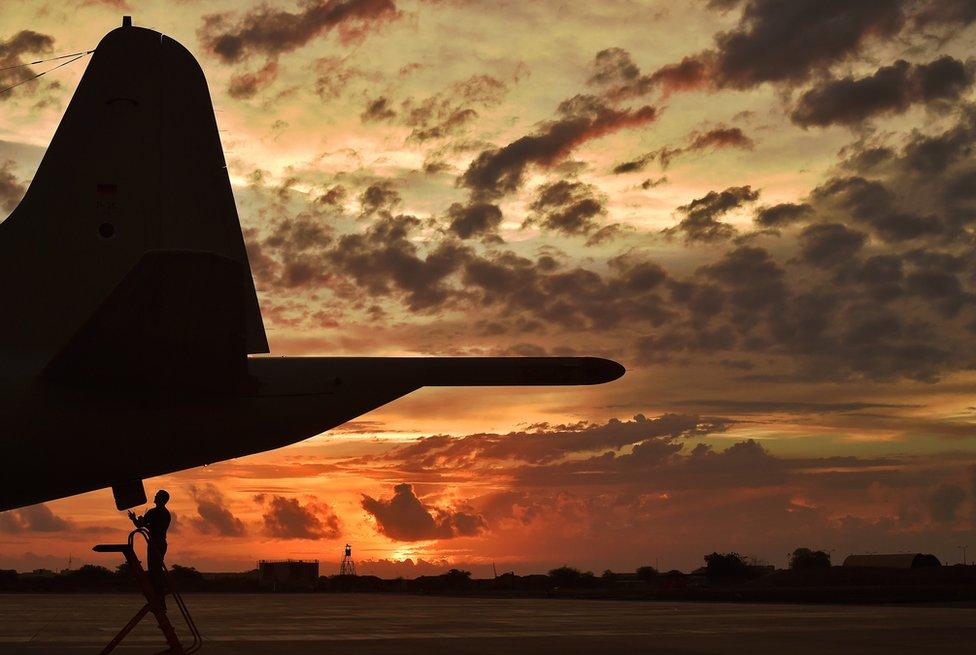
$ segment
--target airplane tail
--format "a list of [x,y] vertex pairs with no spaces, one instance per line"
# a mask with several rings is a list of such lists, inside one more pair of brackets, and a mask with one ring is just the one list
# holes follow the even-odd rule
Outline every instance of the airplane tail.
[[[23,201],[0,227],[0,343],[22,352],[34,352],[48,359],[63,349],[148,252],[208,253],[237,263],[244,292],[236,296],[245,353],[269,351],[205,76],[193,56],[179,43],[153,30],[124,26],[108,33],[97,47]],[[176,265],[198,266],[198,259],[174,257],[168,263]]]

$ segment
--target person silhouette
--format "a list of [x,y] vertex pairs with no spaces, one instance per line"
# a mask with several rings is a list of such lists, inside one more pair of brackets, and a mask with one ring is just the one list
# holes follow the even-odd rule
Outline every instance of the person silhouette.
[[165,584],[163,572],[163,561],[167,548],[166,534],[171,522],[171,515],[165,506],[170,497],[167,491],[161,489],[155,494],[154,501],[155,506],[151,508],[142,516],[138,516],[130,510],[127,514],[137,528],[145,528],[148,533],[148,556],[147,571],[154,589],[159,597],[163,609],[165,609]]

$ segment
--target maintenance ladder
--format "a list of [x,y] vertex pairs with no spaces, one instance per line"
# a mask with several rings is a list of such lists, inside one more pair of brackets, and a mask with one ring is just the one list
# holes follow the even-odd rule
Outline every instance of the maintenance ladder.
[[112,651],[125,637],[148,613],[152,613],[169,646],[168,650],[161,652],[177,655],[189,655],[199,650],[202,645],[202,638],[164,563],[163,568],[167,589],[174,600],[192,636],[192,643],[184,648],[178,637],[174,628],[167,615],[163,603],[165,599],[156,592],[147,573],[144,569],[134,550],[134,539],[137,532],[146,540],[147,550],[153,546],[145,529],[140,528],[129,533],[127,543],[123,544],[102,544],[92,547],[95,552],[121,552],[130,570],[147,602],[100,653],[106,655]]

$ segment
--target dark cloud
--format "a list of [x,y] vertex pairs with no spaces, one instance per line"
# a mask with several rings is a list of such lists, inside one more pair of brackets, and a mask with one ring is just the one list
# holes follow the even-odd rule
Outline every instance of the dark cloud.
[[270,497],[259,496],[256,500],[266,504],[266,511],[263,517],[265,532],[270,537],[280,539],[335,539],[341,536],[339,518],[328,504],[311,501],[303,506],[297,499],[274,495]]
[[955,521],[959,510],[968,495],[963,487],[950,483],[942,483],[934,490],[928,499],[931,516],[934,521],[941,523],[949,523]]
[[810,200],[824,213],[830,212],[846,221],[868,227],[884,241],[899,242],[942,233],[945,227],[937,216],[930,214],[924,215],[905,210],[896,193],[883,182],[858,176],[831,178],[810,192]]
[[337,99],[348,86],[356,79],[374,77],[365,71],[356,67],[349,66],[344,58],[336,57],[324,57],[315,60],[313,67],[315,74],[314,90],[319,97],[326,101]]
[[462,239],[466,239],[495,234],[502,221],[502,211],[497,205],[487,202],[473,202],[469,204],[454,203],[448,208],[447,216],[449,223],[448,230]]
[[521,186],[526,168],[530,165],[553,166],[567,157],[573,149],[585,142],[624,128],[640,126],[656,120],[657,112],[653,107],[646,105],[636,109],[616,109],[595,96],[577,96],[562,103],[559,108],[560,118],[545,124],[534,134],[522,137],[503,147],[484,151],[478,155],[459,179],[459,183],[480,198],[496,198],[515,191]]
[[261,90],[267,87],[278,77],[278,63],[272,60],[267,62],[262,68],[256,71],[236,74],[232,76],[228,88],[228,93],[233,97],[239,99],[247,99],[252,97]]
[[831,223],[809,225],[800,233],[800,256],[807,262],[816,266],[833,266],[850,263],[867,241],[867,236],[862,232],[850,229],[841,224]]
[[764,82],[798,83],[807,80],[814,73],[859,52],[868,40],[889,37],[899,32],[905,21],[902,0],[878,0],[870,2],[849,2],[842,0],[751,0],[745,3],[739,24],[733,30],[716,35],[712,79],[718,87],[748,89]]
[[606,214],[605,200],[594,186],[580,182],[561,180],[540,186],[535,199],[530,205],[531,214],[524,222],[523,227],[537,225],[544,230],[558,232],[567,235],[591,235],[598,232],[601,227],[597,219]]
[[[909,21],[917,25],[943,28],[940,38],[952,37],[952,29],[971,24],[976,14],[968,0],[916,2],[909,0],[879,0],[872,2],[848,2],[844,0],[718,0],[709,5],[724,11],[742,4],[738,25],[729,30],[715,34],[713,48],[683,58],[680,62],[665,65],[650,75],[639,75],[618,87],[623,97],[637,97],[658,86],[664,94],[697,89],[749,89],[764,83],[797,86],[818,75],[825,75],[833,65],[861,55],[868,45],[899,36]],[[930,71],[936,78],[941,74]],[[869,105],[870,98],[862,98]]]
[[730,424],[728,420],[678,414],[666,414],[652,420],[640,414],[629,420],[612,419],[604,424],[581,422],[573,424],[559,424],[539,423],[526,430],[501,434],[484,433],[457,437],[440,435],[418,440],[415,444],[401,447],[386,455],[389,459],[414,461],[425,467],[457,466],[465,462],[493,460],[505,460],[539,464],[557,461],[573,454],[623,448],[659,437],[686,438],[724,431]]
[[[415,314],[442,316],[463,311],[478,336],[491,340],[503,335],[540,335],[529,343],[523,337],[502,345],[457,338],[442,346],[421,345],[422,352],[574,352],[604,342],[611,353],[637,364],[725,362],[743,380],[811,382],[865,379],[891,381],[907,379],[929,382],[976,364],[966,344],[975,322],[971,233],[976,209],[976,166],[971,158],[976,137],[976,112],[961,107],[949,128],[935,133],[914,132],[899,143],[891,135],[872,135],[845,148],[832,174],[803,199],[758,209],[756,225],[784,231],[769,250],[759,246],[773,238],[765,232],[724,243],[734,233],[721,217],[756,200],[756,190],[743,186],[712,192],[680,207],[682,223],[672,234],[716,239],[702,251],[699,268],[679,275],[665,270],[632,245],[603,262],[580,264],[552,251],[530,255],[502,248],[496,239],[486,248],[458,240],[460,234],[490,239],[497,230],[498,214],[487,209],[484,218],[465,213],[478,200],[468,200],[433,222],[381,208],[356,231],[311,249],[309,288],[333,291],[338,304],[363,310],[383,300],[398,302]],[[601,195],[579,180],[545,183],[528,202],[537,222]],[[265,257],[280,268],[284,251],[281,245],[263,247]],[[582,216],[602,217],[593,203],[584,203]]]
[[760,227],[769,228],[781,228],[802,221],[813,213],[812,206],[806,203],[781,203],[773,206],[760,207],[755,214],[755,221]]
[[731,187],[719,192],[712,191],[700,198],[695,199],[690,203],[677,209],[686,216],[677,225],[662,232],[671,236],[683,235],[686,241],[716,242],[729,239],[736,234],[735,228],[728,224],[720,222],[718,218],[732,210],[742,207],[746,203],[758,200],[759,191],[747,186]]
[[458,135],[470,123],[477,118],[479,108],[496,106],[501,102],[507,92],[507,85],[496,77],[480,74],[454,84],[445,90],[422,100],[410,98],[403,102],[401,116],[403,124],[411,128],[410,140],[422,142]]
[[360,120],[365,123],[389,121],[397,117],[397,113],[391,106],[390,100],[386,97],[379,97],[375,99],[368,101],[366,107],[360,115]]
[[0,209],[9,212],[13,211],[19,203],[26,191],[26,187],[17,178],[14,171],[14,161],[8,160],[0,163]]
[[657,153],[653,152],[641,156],[635,159],[627,161],[617,165],[612,169],[612,173],[617,174],[623,174],[642,171],[650,162],[654,160]]
[[692,151],[708,149],[735,148],[750,150],[754,147],[754,141],[743,133],[742,129],[735,127],[718,127],[702,133],[693,133],[687,149]]
[[755,145],[753,140],[744,134],[740,128],[732,128],[720,126],[703,132],[696,131],[689,134],[686,146],[665,146],[645,154],[635,159],[616,165],[611,171],[615,174],[620,174],[641,171],[651,162],[657,159],[663,169],[667,168],[675,158],[690,153],[706,150],[714,150],[730,148],[751,150]]
[[821,82],[803,94],[791,114],[792,122],[805,127],[838,124],[855,125],[875,116],[905,112],[912,105],[956,101],[973,83],[973,68],[949,56],[944,56],[927,64],[913,65],[903,60],[879,69],[871,76],[858,79],[851,77]]
[[417,247],[408,237],[421,224],[418,218],[405,215],[393,216],[387,215],[380,218],[363,233],[343,235],[326,255],[326,260],[350,277],[372,296],[402,295],[404,301],[412,311],[429,311],[441,308],[456,294],[447,283],[449,277],[461,268],[469,256],[468,250],[455,242],[447,241],[440,243],[423,258]]
[[[52,36],[29,30],[23,30],[6,40],[0,40],[0,70],[0,88],[5,88],[28,81],[37,74],[35,70],[25,64],[38,55],[50,54],[53,50],[54,40]],[[0,102],[7,100],[24,90],[28,85],[24,85],[17,89],[0,94]]]
[[924,4],[915,17],[916,24],[922,27],[934,25],[961,27],[969,25],[976,22],[976,6],[969,0],[933,0]]
[[72,528],[72,522],[57,515],[46,504],[40,504],[0,513],[0,532],[14,533],[29,532],[60,532]]
[[393,183],[387,179],[371,183],[360,195],[361,217],[370,216],[378,212],[389,213],[402,203],[401,198]]
[[645,83],[635,85],[628,89],[627,95],[641,95],[654,86],[660,86],[665,97],[673,93],[698,89],[708,84],[712,66],[711,57],[706,55],[684,57],[680,62],[663,66],[647,77],[641,80]]
[[380,532],[391,539],[401,541],[437,540],[479,535],[487,527],[482,517],[465,508],[456,509],[440,508],[426,504],[414,494],[412,484],[405,484],[394,485],[394,496],[389,499],[376,499],[364,494],[361,503],[364,510],[373,516]]
[[194,485],[190,486],[190,494],[196,504],[198,516],[189,520],[197,530],[204,534],[212,534],[220,536],[236,537],[243,536],[246,531],[243,521],[235,517],[227,507],[225,498],[215,485],[208,483],[201,487]]
[[633,61],[627,50],[617,47],[601,50],[596,54],[593,65],[594,71],[588,83],[595,85],[622,85],[629,84],[641,77],[641,71]]
[[729,252],[716,262],[702,266],[697,273],[730,291],[734,306],[742,310],[753,311],[778,305],[786,298],[788,292],[784,282],[785,271],[765,249],[752,246],[740,246]]
[[399,13],[394,0],[307,0],[299,4],[299,11],[291,12],[262,4],[234,22],[230,13],[206,16],[198,35],[205,47],[226,62],[236,62],[244,60],[255,54],[264,55],[271,59],[304,46],[315,38],[337,30],[344,41],[358,38],[377,26],[398,17]]

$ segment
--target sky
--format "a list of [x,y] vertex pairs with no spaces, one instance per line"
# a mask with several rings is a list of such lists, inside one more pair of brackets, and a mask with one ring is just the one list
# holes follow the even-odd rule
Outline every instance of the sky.
[[[716,0],[578,3],[459,0],[143,0],[5,1],[0,21],[0,88],[59,63],[6,67],[93,48],[124,14],[183,43],[198,58],[208,79],[272,353],[288,355],[595,355],[619,360],[629,372],[613,384],[576,388],[423,389],[327,433],[283,449],[147,480],[148,493],[167,488],[175,518],[168,560],[206,570],[245,570],[262,558],[318,558],[328,574],[349,542],[361,572],[404,577],[446,570],[541,572],[564,564],[592,570],[695,569],[705,553],[733,551],[780,566],[797,546],[828,550],[837,564],[849,553],[923,551],[954,563],[976,539],[976,404],[974,400],[976,145],[976,6],[969,0]],[[115,563],[88,550],[125,533],[128,523],[105,490],[0,514],[0,569]],[[0,95],[0,219],[20,200],[88,61],[83,59]]]

